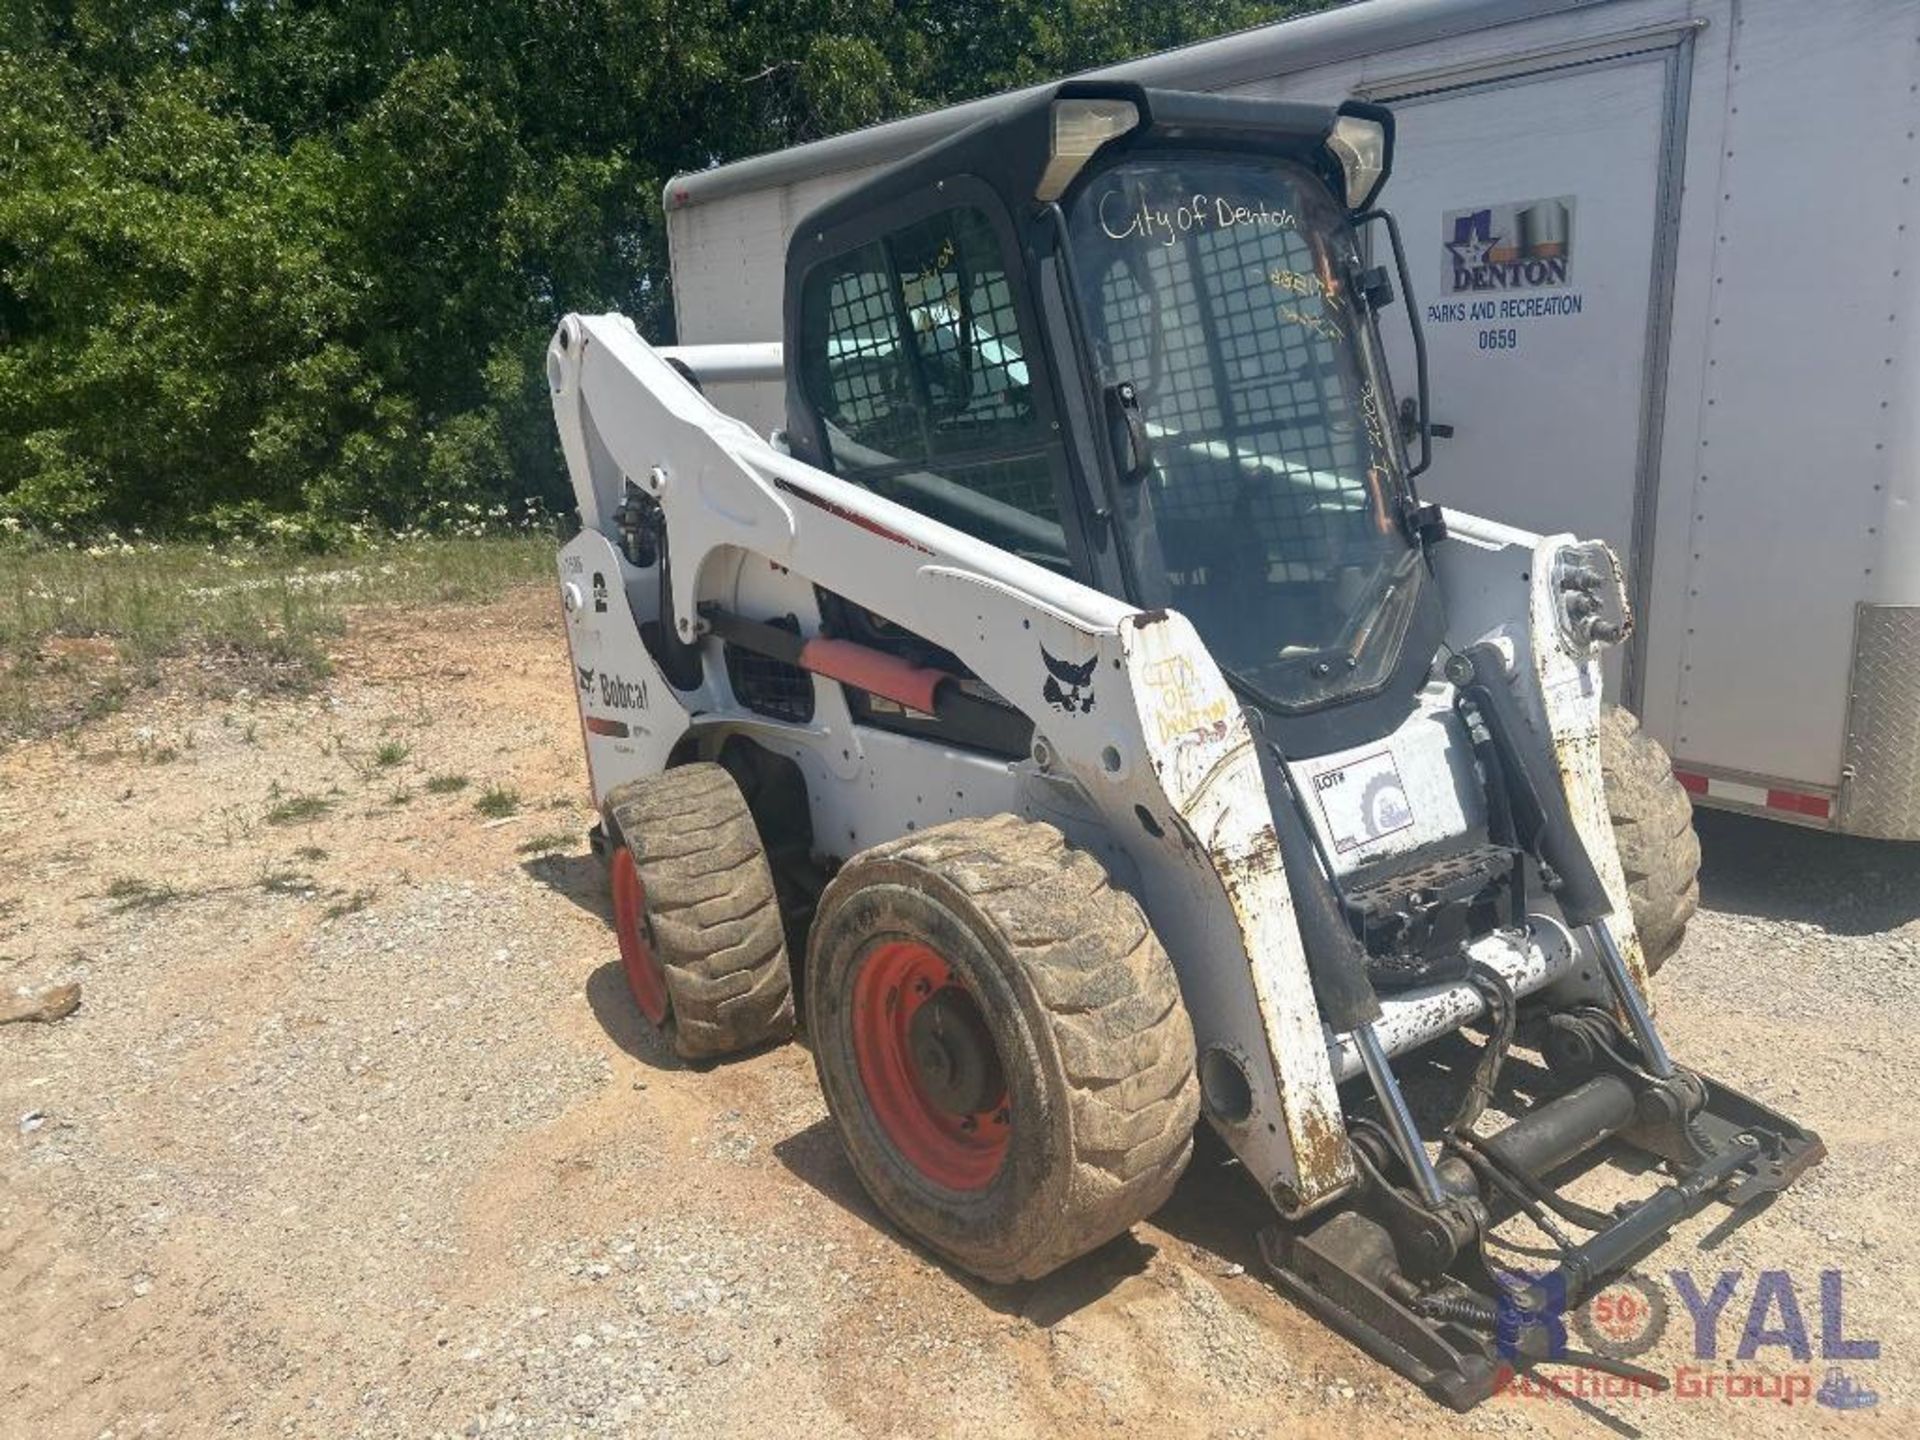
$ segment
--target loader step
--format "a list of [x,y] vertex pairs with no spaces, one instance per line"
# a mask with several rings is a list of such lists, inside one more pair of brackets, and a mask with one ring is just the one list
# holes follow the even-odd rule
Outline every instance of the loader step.
[[1361,879],[1345,888],[1346,907],[1369,955],[1368,972],[1378,989],[1397,989],[1462,976],[1467,970],[1462,948],[1467,940],[1513,922],[1510,884],[1519,856],[1511,847],[1489,844],[1424,858]]

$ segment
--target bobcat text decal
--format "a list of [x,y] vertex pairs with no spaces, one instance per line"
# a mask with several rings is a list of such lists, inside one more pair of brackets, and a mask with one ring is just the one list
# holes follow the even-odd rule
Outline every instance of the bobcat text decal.
[[[634,682],[602,672],[597,678],[597,695],[600,704],[612,708],[648,710],[648,693],[645,681]],[[584,690],[593,685],[595,676],[592,671],[582,669],[581,674]]]

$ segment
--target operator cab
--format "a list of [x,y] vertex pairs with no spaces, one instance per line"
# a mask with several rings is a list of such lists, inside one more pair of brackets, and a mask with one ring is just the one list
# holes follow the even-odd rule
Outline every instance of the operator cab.
[[1394,294],[1384,270],[1365,263],[1357,229],[1390,170],[1393,122],[1384,108],[1356,103],[1330,107],[1160,91],[1127,84],[1072,82],[1054,87],[865,182],[810,216],[795,233],[787,258],[788,439],[796,455],[960,529],[1143,607],[1180,610],[1289,754],[1311,755],[1388,734],[1408,716],[1438,643],[1443,617],[1425,582],[1424,544],[1438,533],[1437,512],[1418,504],[1373,316]]

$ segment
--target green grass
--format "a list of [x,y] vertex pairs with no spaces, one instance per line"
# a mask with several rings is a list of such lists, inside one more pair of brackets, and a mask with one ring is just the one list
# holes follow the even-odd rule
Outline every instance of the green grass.
[[518,853],[527,855],[538,856],[570,849],[575,841],[573,836],[563,832],[553,832],[532,837],[520,843],[516,848]]
[[326,906],[324,913],[328,920],[338,919],[360,912],[368,906],[376,896],[377,891],[370,889],[357,889],[350,894]]
[[383,768],[390,768],[403,762],[410,754],[410,747],[397,741],[388,741],[382,743],[374,752],[373,761],[376,766]]
[[116,910],[129,910],[157,908],[182,898],[181,892],[170,884],[156,884],[139,877],[120,877],[110,882],[105,891],[105,897],[114,902]]
[[490,819],[502,819],[517,813],[521,804],[518,792],[508,787],[493,784],[476,799],[475,808],[480,814]]
[[277,801],[267,810],[265,818],[268,824],[279,825],[309,823],[322,817],[333,807],[333,800],[324,796],[308,795],[296,795]]
[[468,777],[460,774],[442,774],[432,776],[426,781],[425,788],[430,794],[441,795],[455,793],[465,788],[469,782]]
[[327,673],[326,641],[341,631],[350,607],[484,601],[498,597],[516,584],[552,575],[554,545],[544,537],[397,540],[324,557],[260,548],[174,543],[61,547],[0,542],[0,736],[52,733],[122,709],[133,690],[157,683],[157,665],[171,657],[193,654],[215,662],[201,669],[237,688],[296,692],[316,685]]

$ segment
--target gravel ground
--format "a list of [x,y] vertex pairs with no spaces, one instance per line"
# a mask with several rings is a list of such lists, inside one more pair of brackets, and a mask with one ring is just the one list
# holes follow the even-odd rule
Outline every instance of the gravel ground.
[[[79,978],[83,1008],[59,1024],[0,1027],[0,1435],[355,1435],[1153,1435],[1718,1434],[1913,1433],[1920,1284],[1900,1256],[1916,1236],[1913,1022],[1920,1017],[1920,853],[1707,815],[1704,910],[1659,987],[1669,1042],[1682,1057],[1821,1129],[1833,1157],[1765,1214],[1723,1238],[1700,1216],[1650,1269],[1674,1315],[1643,1363],[1725,1377],[1824,1373],[1820,1272],[1840,1271],[1846,1336],[1879,1340],[1879,1358],[1843,1362],[1881,1401],[1850,1413],[1743,1397],[1499,1398],[1463,1420],[1444,1413],[1288,1305],[1258,1275],[1259,1198],[1217,1157],[1196,1165],[1156,1221],[1041,1283],[998,1289],[965,1281],[887,1230],[848,1171],[799,1044],[697,1073],[681,1066],[636,1017],[614,962],[604,883],[581,838],[589,817],[563,647],[543,588],[493,607],[438,612],[425,624],[364,617],[341,644],[330,691],[306,700],[154,701],[69,738],[0,754],[0,985]],[[1792,1330],[1791,1302],[1813,1343],[1805,1364],[1778,1343],[1734,1361],[1750,1300],[1771,1285],[1770,1328]],[[1669,1269],[1710,1291],[1723,1270],[1738,1274],[1704,1362]],[[489,822],[474,803],[493,784],[517,791],[520,812]],[[537,856],[522,847],[557,832],[565,845]]]

